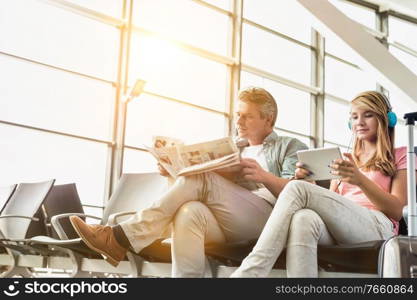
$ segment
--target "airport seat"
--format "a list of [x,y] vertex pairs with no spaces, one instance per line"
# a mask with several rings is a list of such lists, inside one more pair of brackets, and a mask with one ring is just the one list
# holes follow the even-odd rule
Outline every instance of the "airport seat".
[[2,211],[0,217],[0,245],[2,249],[0,261],[5,261],[5,265],[10,266],[0,276],[2,277],[11,276],[12,273],[21,272],[22,275],[28,275],[25,268],[19,267],[17,263],[19,258],[18,254],[27,253],[30,249],[24,245],[19,245],[13,240],[23,240],[46,232],[44,224],[41,217],[41,205],[48,195],[55,181],[56,180],[52,179],[44,182],[28,183],[22,183],[18,184],[14,192],[9,198]]
[[[87,247],[76,234],[68,220],[70,215],[77,215],[81,217],[92,217],[81,213],[66,213],[53,216],[51,220],[53,226],[61,240],[45,239],[45,244],[58,246],[73,251],[77,256],[78,271],[71,276],[86,276],[91,273],[97,276],[107,276],[108,273],[112,276],[132,276],[137,277],[141,275],[142,268],[145,258],[133,253],[128,253],[126,260],[121,262],[116,268],[109,264],[99,255]],[[155,197],[160,197],[168,187],[167,179],[156,173],[144,173],[142,174],[123,174],[114,192],[105,206],[102,218],[93,217],[99,219],[101,224],[105,225],[108,224],[113,225],[150,205]],[[158,242],[149,249],[158,249]]]
[[[75,182],[70,184],[54,185],[44,200],[40,209],[41,213],[37,213],[36,231],[32,230],[25,238],[11,238],[1,241],[6,248],[13,250],[17,262],[14,266],[13,272],[3,274],[4,277],[9,277],[14,275],[27,276],[31,277],[34,276],[33,268],[53,269],[60,269],[71,276],[80,275],[78,258],[76,252],[66,248],[60,247],[61,238],[50,224],[52,217],[57,214],[68,213],[84,213],[76,187]],[[67,219],[62,221],[64,225],[69,225],[67,232],[68,236],[72,238],[79,238]],[[13,220],[9,220],[10,226],[13,226]],[[42,270],[36,273],[41,273]]]
[[[357,277],[362,276],[368,277],[373,276],[377,276],[377,265],[379,248],[383,241],[375,241],[353,245],[319,246],[318,252],[321,271],[322,276],[340,276],[344,277],[351,276]],[[170,244],[161,238],[145,248],[137,255],[130,253],[130,261],[137,264],[138,276],[161,277],[167,277],[171,276],[171,255]],[[216,244],[206,245],[206,253],[211,263],[213,276],[222,276],[221,272],[218,271],[220,267],[223,271],[228,267],[232,267],[231,270],[240,265],[241,261],[248,255],[256,241],[243,241],[239,243],[227,244]],[[140,176],[140,174],[126,174],[123,180],[130,181],[130,185],[125,183],[118,186],[118,193],[123,193],[114,197],[108,204],[114,206],[116,198],[125,199],[117,209],[106,209],[107,214],[118,210],[121,212],[108,216],[110,224],[116,224],[120,222],[120,218],[128,216],[146,207],[157,195],[152,193],[144,201],[140,208],[139,206],[132,210],[131,204],[127,205],[122,203],[127,203],[140,191],[142,186],[140,183],[134,184],[136,176]],[[275,264],[274,268],[282,271],[279,276],[286,276],[285,269],[285,250]],[[164,179],[156,174],[154,178],[148,177],[148,183],[152,182],[152,186],[160,184],[164,185],[163,191],[166,187]],[[125,209],[131,212],[124,213]]]
[[10,198],[14,192],[17,186],[17,184],[11,184],[13,185],[1,186],[0,187],[0,215],[7,202]]

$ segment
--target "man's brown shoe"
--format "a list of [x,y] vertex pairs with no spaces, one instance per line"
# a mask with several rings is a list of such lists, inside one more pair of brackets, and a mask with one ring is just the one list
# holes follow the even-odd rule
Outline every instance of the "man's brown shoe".
[[89,225],[85,223],[82,219],[77,216],[71,216],[70,221],[75,230],[89,248],[101,254],[106,260],[108,262],[115,267],[119,264],[120,261],[124,259],[127,251],[127,249],[121,246],[117,241],[110,226],[96,225]]

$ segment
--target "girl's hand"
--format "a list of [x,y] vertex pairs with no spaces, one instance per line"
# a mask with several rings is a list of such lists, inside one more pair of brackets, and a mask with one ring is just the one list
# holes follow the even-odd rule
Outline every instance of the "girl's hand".
[[301,162],[297,162],[296,164],[296,168],[297,167],[295,171],[294,178],[298,180],[302,180],[309,176],[310,175],[314,174],[306,168],[305,167]]
[[348,160],[338,159],[336,160],[329,166],[334,170],[330,172],[335,175],[341,176],[341,181],[346,182],[353,185],[360,186],[362,182],[363,175],[358,168],[355,163],[353,159],[352,154],[348,153],[342,153]]

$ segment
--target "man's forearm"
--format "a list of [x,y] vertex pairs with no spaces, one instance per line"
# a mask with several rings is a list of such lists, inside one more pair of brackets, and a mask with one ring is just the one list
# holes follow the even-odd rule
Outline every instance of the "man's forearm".
[[263,183],[268,190],[276,197],[278,197],[280,193],[288,182],[290,181],[290,179],[282,178],[278,177],[271,173],[267,173],[265,180]]

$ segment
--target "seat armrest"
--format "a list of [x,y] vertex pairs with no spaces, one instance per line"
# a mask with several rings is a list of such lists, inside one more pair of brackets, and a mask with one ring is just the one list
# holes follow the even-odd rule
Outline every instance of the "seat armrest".
[[88,204],[82,204],[83,207],[95,208],[104,209],[105,207],[104,206],[100,206]]
[[68,237],[60,223],[60,220],[64,218],[68,218],[71,216],[75,216],[92,218],[93,219],[101,220],[103,219],[95,216],[89,215],[88,215],[81,213],[65,213],[67,214],[62,214],[56,215],[51,218],[51,223],[58,235],[61,240],[65,240],[69,238]]
[[136,211],[125,211],[127,212],[122,212],[111,214],[108,219],[108,225],[109,225],[113,226],[118,224],[120,222],[117,220],[124,216],[136,214]]
[[19,215],[4,215],[0,216],[0,218],[22,218],[29,219],[33,221],[39,221],[39,218],[27,216]]

